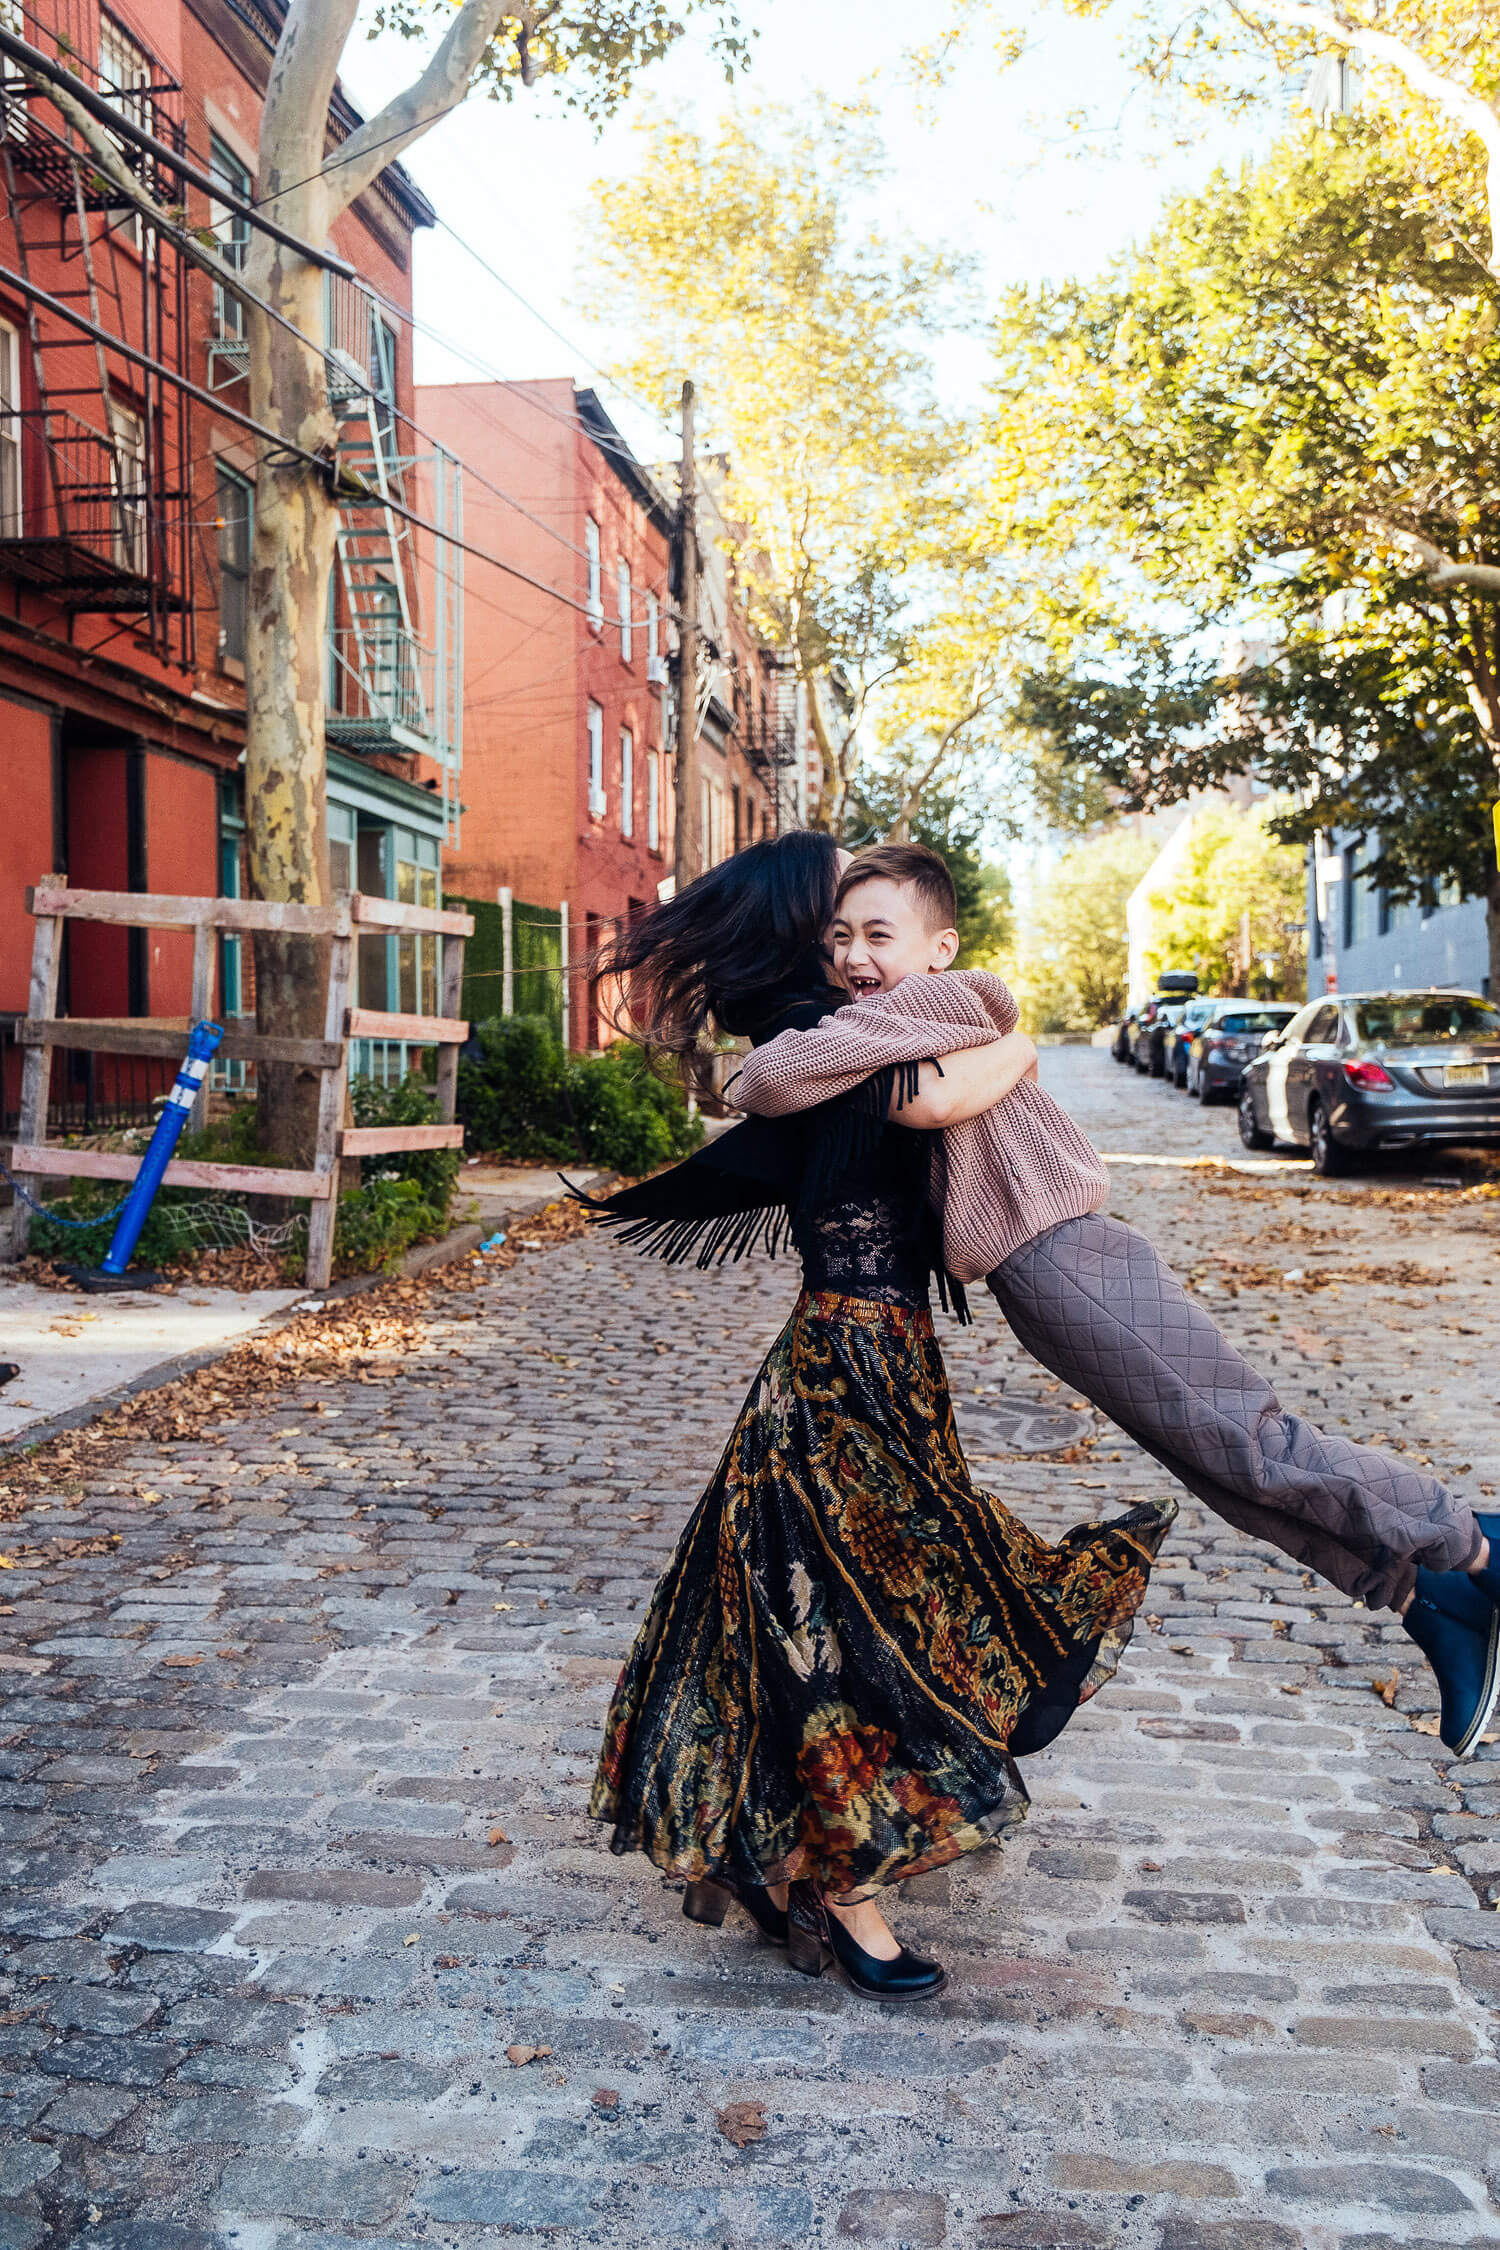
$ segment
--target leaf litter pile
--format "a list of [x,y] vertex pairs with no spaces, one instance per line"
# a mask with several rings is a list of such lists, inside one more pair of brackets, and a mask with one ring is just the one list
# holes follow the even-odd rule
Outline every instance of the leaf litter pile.
[[[0,1523],[15,1523],[33,1499],[75,1505],[88,1483],[117,1471],[144,1446],[169,1447],[198,1437],[227,1410],[265,1406],[275,1394],[311,1383],[384,1382],[397,1377],[420,1344],[426,1320],[446,1299],[473,1293],[528,1255],[581,1236],[588,1224],[580,1206],[559,1201],[516,1224],[497,1252],[432,1269],[419,1277],[396,1276],[365,1292],[298,1310],[273,1330],[245,1338],[209,1365],[136,1396],[85,1426],[0,1458]],[[50,1539],[11,1553],[29,1565],[118,1544],[117,1534],[104,1541]],[[164,1495],[143,1489],[137,1496],[150,1506]]]

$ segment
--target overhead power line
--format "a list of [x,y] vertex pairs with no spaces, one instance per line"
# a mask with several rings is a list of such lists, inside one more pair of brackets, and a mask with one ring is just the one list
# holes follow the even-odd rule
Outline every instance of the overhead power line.
[[[218,395],[210,393],[158,359],[105,330],[16,271],[0,264],[0,281],[139,367],[182,390],[186,395],[268,443],[263,462],[274,464],[277,456],[299,460],[333,483],[337,475],[337,462],[289,440]],[[390,497],[370,491],[335,491],[344,504],[382,506],[415,528],[454,549],[478,559],[585,616],[598,617],[598,611],[471,542],[458,537]],[[601,625],[619,628],[621,618],[603,616]]]

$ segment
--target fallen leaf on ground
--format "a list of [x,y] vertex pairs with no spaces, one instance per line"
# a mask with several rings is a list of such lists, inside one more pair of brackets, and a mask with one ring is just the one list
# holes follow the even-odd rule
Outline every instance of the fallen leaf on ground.
[[509,1603],[502,1602],[491,1605],[495,1613],[510,1612],[515,1606]]
[[418,1933],[410,1933],[403,1938],[403,1946],[408,1947],[417,1944],[419,1941]]
[[1436,1719],[1428,1718],[1415,1718],[1410,1721],[1413,1730],[1423,1735],[1437,1737],[1439,1730],[1439,1724]]
[[508,1839],[502,1827],[494,1826],[488,1832],[488,1842],[491,1847],[507,1843]]
[[592,2105],[595,2109],[606,2112],[615,2110],[619,2107],[620,2097],[618,2091],[601,2088],[596,2090],[592,2098]]
[[1280,1690],[1282,1694],[1300,1696],[1302,1689],[1300,1685],[1289,1683],[1280,1683]]
[[1400,1681],[1399,1669],[1394,1667],[1388,1679],[1372,1678],[1370,1684],[1371,1690],[1379,1696],[1387,1708],[1394,1708]]
[[763,2105],[754,2102],[743,2101],[730,2104],[716,2113],[716,2125],[720,2134],[736,2148],[743,2148],[764,2139],[767,2130]]
[[514,2044],[505,2049],[507,2060],[515,2067],[523,2067],[536,2060],[550,2057],[553,2051],[550,2046],[534,2046]]
[[441,1954],[434,1957],[433,1962],[434,1967],[442,1969],[454,1968],[460,1965],[460,1957],[450,1954]]
[[201,1653],[192,1655],[168,1655],[162,1659],[163,1666],[174,1668],[190,1668],[200,1664],[203,1660]]

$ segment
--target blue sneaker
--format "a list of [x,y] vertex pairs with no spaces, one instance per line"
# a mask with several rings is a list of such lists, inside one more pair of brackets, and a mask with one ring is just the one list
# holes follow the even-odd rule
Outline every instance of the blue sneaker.
[[1419,1568],[1416,1594],[1403,1621],[1404,1629],[1425,1654],[1440,1687],[1439,1739],[1461,1760],[1475,1751],[1500,1699],[1500,1612],[1470,1575],[1462,1572],[1434,1573]]
[[1496,1606],[1500,1606],[1500,1514],[1480,1514],[1476,1512],[1475,1520],[1491,1544],[1491,1558],[1484,1570],[1476,1574],[1468,1574],[1471,1583],[1480,1588]]

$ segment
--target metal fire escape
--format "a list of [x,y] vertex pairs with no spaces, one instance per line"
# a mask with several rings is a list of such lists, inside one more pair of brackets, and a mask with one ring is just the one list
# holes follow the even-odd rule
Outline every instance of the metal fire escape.
[[[31,403],[8,339],[0,339],[0,572],[32,583],[68,610],[130,614],[157,653],[190,665],[193,652],[187,401],[180,388],[28,299],[26,334]],[[8,64],[0,78],[0,165],[21,277],[171,371],[188,371],[187,268],[177,249],[140,220],[127,199],[105,179],[48,97]],[[89,0],[6,0],[7,22],[39,50],[85,76],[129,119],[178,151],[186,148],[181,87],[131,33]],[[180,181],[171,167],[122,140],[119,153],[149,193],[168,206],[181,201]]]
[[[462,741],[463,590],[462,498],[459,462],[440,448],[403,450],[397,398],[395,332],[374,296],[355,282],[329,274],[325,291],[325,352],[330,400],[339,422],[338,464],[344,488],[357,481],[369,499],[341,499],[329,622],[330,670],[326,731],[329,742],[352,754],[414,757],[433,765],[449,844],[458,843]],[[210,382],[217,389],[243,378],[249,361],[245,341],[226,320],[209,348]],[[418,530],[408,516],[423,517],[436,531]]]

